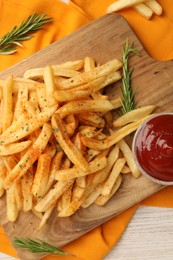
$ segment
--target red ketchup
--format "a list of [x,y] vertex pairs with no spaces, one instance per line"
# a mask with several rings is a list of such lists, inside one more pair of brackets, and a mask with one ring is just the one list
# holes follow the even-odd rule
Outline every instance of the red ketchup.
[[135,158],[140,170],[155,179],[165,182],[173,182],[173,113],[164,113],[156,116],[148,120],[141,126],[137,132],[135,137],[133,149]]

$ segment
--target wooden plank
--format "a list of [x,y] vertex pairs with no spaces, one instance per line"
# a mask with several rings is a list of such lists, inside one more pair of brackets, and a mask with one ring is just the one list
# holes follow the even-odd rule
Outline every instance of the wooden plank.
[[[160,62],[153,59],[148,55],[135,35],[125,20],[125,19],[118,15],[112,14],[105,16],[82,28],[76,32],[53,44],[23,61],[6,70],[0,74],[0,78],[5,78],[8,74],[12,74],[16,76],[22,76],[25,70],[35,67],[41,67],[50,64],[61,63],[70,60],[82,59],[87,55],[91,55],[98,63],[103,63],[116,57],[121,58],[121,50],[127,36],[130,41],[134,41],[135,45],[141,54],[141,57],[132,57],[131,64],[135,69],[133,76],[133,86],[137,88],[136,101],[138,105],[158,104],[158,111],[173,111],[173,84],[172,61]],[[55,210],[48,222],[42,230],[37,233],[37,228],[39,221],[32,213],[21,213],[16,223],[9,223],[6,217],[5,196],[0,201],[1,210],[0,215],[0,222],[11,241],[14,236],[23,237],[37,237],[55,245],[60,246],[72,241],[97,226],[123,211],[131,206],[161,189],[161,186],[155,184],[148,180],[143,176],[136,180],[131,176],[126,176],[120,189],[116,195],[103,207],[94,205],[86,209],[82,209],[72,216],[67,218],[58,218]],[[33,260],[37,258],[30,254],[20,250],[17,250],[20,259]],[[115,89],[109,88],[108,93],[114,92],[116,97],[120,89],[117,86]]]

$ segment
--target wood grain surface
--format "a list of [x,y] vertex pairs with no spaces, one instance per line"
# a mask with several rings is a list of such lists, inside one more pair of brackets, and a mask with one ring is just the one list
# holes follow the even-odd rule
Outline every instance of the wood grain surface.
[[[61,63],[70,60],[81,59],[87,55],[93,56],[98,63],[103,63],[116,57],[121,59],[121,49],[125,42],[127,36],[130,41],[134,41],[136,46],[141,53],[141,57],[133,57],[130,64],[135,67],[133,78],[133,85],[137,86],[136,101],[139,106],[150,104],[158,104],[158,111],[173,111],[173,84],[172,61],[162,62],[153,60],[145,51],[137,38],[125,20],[119,15],[111,14],[113,15],[107,15],[84,27],[76,32],[53,44],[25,60],[1,73],[0,77],[5,78],[8,74],[12,74],[16,76],[21,76],[25,70],[35,67],[41,67],[48,64],[52,64]],[[14,236],[23,237],[21,236],[35,237],[46,240],[50,243],[60,246],[65,244],[73,240],[116,215],[138,202],[156,192],[162,187],[151,182],[143,176],[136,180],[131,176],[125,176],[121,187],[117,193],[104,207],[92,206],[87,209],[81,209],[71,217],[65,218],[57,218],[55,211],[48,222],[42,230],[37,233],[37,228],[39,220],[30,213],[21,213],[16,223],[12,224],[6,218],[5,196],[0,201],[1,210],[0,215],[0,222],[7,234],[10,240],[13,240]],[[21,260],[22,259],[32,260],[37,259],[30,254],[19,250],[17,252]],[[119,90],[118,85],[115,89],[115,97]]]

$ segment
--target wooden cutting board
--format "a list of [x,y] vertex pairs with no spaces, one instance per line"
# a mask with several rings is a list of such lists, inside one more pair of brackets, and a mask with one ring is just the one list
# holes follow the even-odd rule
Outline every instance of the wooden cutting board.
[[[133,76],[133,86],[137,86],[136,101],[139,106],[150,104],[158,104],[158,111],[173,111],[173,61],[160,62],[153,59],[148,55],[132,30],[124,18],[119,15],[112,14],[107,15],[84,27],[74,33],[55,43],[1,73],[0,78],[4,78],[9,74],[16,76],[22,76],[25,70],[36,67],[42,67],[48,64],[56,64],[71,60],[82,59],[88,55],[92,56],[100,64],[116,57],[120,59],[122,54],[121,49],[125,42],[127,36],[130,41],[134,41],[135,45],[141,54],[141,57],[131,57],[131,64],[135,69]],[[81,236],[85,233],[132,206],[133,205],[161,189],[162,187],[141,176],[138,180],[129,175],[124,177],[123,184],[116,194],[103,208],[95,205],[91,206],[87,209],[81,209],[71,217],[65,218],[57,218],[56,212],[54,212],[48,222],[42,230],[37,232],[39,221],[31,212],[27,213],[21,213],[16,223],[10,223],[6,217],[5,195],[0,201],[0,222],[11,242],[15,236],[20,237],[28,237],[39,238],[57,246],[61,246]],[[33,260],[38,259],[28,252],[17,250],[18,255],[20,259],[29,260]],[[116,84],[115,95],[119,92],[119,88]]]

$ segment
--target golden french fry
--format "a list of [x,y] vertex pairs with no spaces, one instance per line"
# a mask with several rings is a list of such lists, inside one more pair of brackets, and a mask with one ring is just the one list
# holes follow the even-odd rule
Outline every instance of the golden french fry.
[[89,112],[87,113],[81,113],[77,114],[77,119],[78,117],[79,122],[87,126],[91,126],[99,128],[103,128],[105,125],[105,120],[97,113]]
[[121,171],[122,174],[127,174],[131,173],[131,170],[128,166],[124,165]]
[[148,20],[150,20],[152,17],[153,13],[152,9],[151,9],[146,5],[144,3],[140,3],[140,4],[135,5],[133,8],[141,15]]
[[42,153],[38,159],[37,166],[37,168],[35,174],[33,183],[32,187],[32,191],[33,195],[37,198],[41,198],[46,194],[47,188],[47,184],[49,177],[50,166],[52,157],[50,154],[46,153],[43,154]]
[[4,189],[3,184],[7,174],[7,169],[2,159],[0,159],[0,199],[3,195],[5,190]]
[[55,173],[60,169],[61,165],[62,158],[64,153],[62,152],[64,151],[58,151],[56,155],[54,157],[51,162],[50,169],[50,173],[49,178],[47,183],[46,192],[47,193],[50,189],[55,181]]
[[48,193],[41,199],[35,207],[35,211],[36,210],[39,212],[45,212],[51,205],[55,203],[60,196],[73,185],[74,180],[69,180],[67,181],[60,181],[55,184],[52,189],[50,189]]
[[7,146],[0,145],[0,156],[5,156],[17,153],[22,151],[26,149],[31,143],[31,142],[29,139],[28,141],[24,141],[19,143],[14,143],[6,145]]
[[45,123],[39,136],[35,142],[31,147],[31,148],[27,150],[27,151],[18,163],[12,170],[5,179],[4,184],[5,189],[8,189],[12,186],[14,181],[16,181],[22,177],[33,164],[38,158],[46,146],[52,133],[52,130],[50,126],[46,123]]
[[63,150],[66,154],[69,159],[73,162],[75,166],[85,171],[88,169],[88,164],[79,149],[72,143],[65,130],[64,124],[61,119],[59,114],[56,114],[56,117],[54,116],[53,115],[51,121],[53,130],[55,137],[59,143]]
[[147,0],[146,2],[145,0],[145,5],[147,5],[154,13],[155,14],[159,16],[162,15],[163,9],[162,7],[157,1],[153,0]]
[[121,172],[122,169],[126,162],[126,159],[124,158],[119,158],[115,163],[111,172],[108,178],[104,184],[102,189],[101,194],[105,196],[109,196],[114,185],[114,184],[116,181]]
[[45,225],[53,210],[55,206],[53,203],[45,212],[43,215],[43,216],[39,225],[38,230],[39,230]]
[[104,95],[103,95],[98,91],[91,94],[91,95],[94,101],[95,100],[108,100],[109,99],[108,96]]
[[70,185],[72,186],[67,189],[69,190],[67,190],[62,194],[61,199],[61,206],[62,206],[61,210],[66,209],[64,208],[68,207],[71,202],[72,196],[72,191],[73,185]]
[[13,185],[10,189],[6,191],[6,198],[7,212],[7,216],[8,220],[12,222],[16,221],[17,218],[19,213],[19,210],[18,210],[15,198],[15,186]]
[[31,90],[29,93],[29,94],[28,100],[31,101],[39,103],[38,102],[38,97],[36,91],[37,90]]
[[70,89],[75,87],[80,86],[100,77],[108,76],[110,74],[116,71],[122,67],[122,64],[120,60],[114,59],[101,66],[97,67],[90,71],[84,72],[77,76],[70,79],[68,79],[62,82],[61,87],[65,89]]
[[106,139],[102,141],[99,141],[95,139],[91,138],[89,138],[82,136],[81,139],[85,146],[86,146],[92,149],[100,150],[104,150],[110,147],[115,144],[122,139],[128,135],[136,130],[144,120],[148,118],[149,116],[144,117],[144,118],[129,124],[116,131],[116,132],[111,135]]
[[[84,189],[80,188],[80,196],[78,193],[78,196],[74,197],[74,198],[67,208],[64,209],[60,212],[58,214],[59,217],[65,217],[70,216],[75,213],[75,211],[79,209],[79,208],[83,203],[85,200],[89,195],[94,190],[96,186],[95,184],[90,184]],[[78,189],[79,191],[79,186]]]
[[[80,187],[75,183],[73,186],[72,197],[72,201],[76,199],[76,198],[80,198],[83,194],[85,190],[84,188]],[[70,204],[67,205],[70,206]],[[64,207],[63,209],[65,209]]]
[[135,109],[123,115],[116,119],[113,123],[114,127],[121,127],[129,123],[134,122],[143,118],[144,117],[145,117],[153,112],[156,108],[156,106],[154,105],[148,105],[150,106],[146,106],[136,109]]
[[103,187],[103,183],[99,183],[93,191],[86,199],[81,206],[83,207],[81,208],[86,208],[88,207],[95,202],[95,201],[100,195]]
[[119,141],[118,144],[119,147],[127,161],[127,163],[131,171],[133,176],[136,178],[138,178],[141,174],[135,163],[132,152],[130,148],[126,142],[125,143],[124,139],[123,139]]
[[28,88],[27,88],[24,86],[20,86],[18,90],[17,102],[16,103],[14,113],[14,117],[13,121],[17,121],[19,117],[23,114],[25,109],[24,105],[27,100],[28,102]]
[[71,169],[61,170],[57,171],[55,175],[55,179],[58,180],[67,180],[76,178],[88,175],[89,174],[99,171],[107,166],[107,161],[106,157],[102,155],[98,155],[94,160],[89,163],[89,166],[87,171],[84,171],[76,167],[70,168]]
[[3,87],[3,99],[2,116],[2,130],[3,132],[11,125],[13,116],[12,107],[12,93],[13,79],[11,76],[7,78]]
[[47,110],[48,106],[48,102],[46,94],[46,89],[45,87],[41,87],[41,88],[36,89],[36,91],[38,99],[39,106],[41,110],[42,111],[43,111]]
[[28,113],[30,118],[34,117],[36,113],[37,114],[40,113],[39,107],[38,106],[38,102],[36,101],[26,101],[24,105],[26,110]]
[[93,91],[91,90],[78,90],[74,91],[68,90],[70,91],[62,90],[56,90],[54,94],[55,97],[58,102],[66,102],[70,101],[79,100],[82,98],[88,97]]
[[122,103],[120,98],[116,98],[118,99],[112,100],[110,101],[114,107],[114,109],[116,109],[122,107]]
[[52,66],[48,66],[44,68],[43,73],[44,80],[46,88],[46,95],[48,103],[48,105],[49,107],[54,106],[58,104],[54,96],[55,88],[54,77],[54,73],[52,68],[50,67]]
[[15,142],[27,136],[36,130],[43,126],[43,124],[47,122],[55,111],[56,111],[57,106],[53,106],[55,107],[51,107],[45,111],[35,115],[35,117],[33,117],[24,123],[20,128],[15,131],[9,136],[4,132],[0,137],[0,144],[6,145],[7,144]]
[[116,193],[120,186],[122,182],[122,177],[123,176],[119,175],[113,187],[111,192],[108,196],[104,196],[102,195],[97,198],[95,202],[97,205],[101,206],[105,205],[108,200]]
[[146,0],[119,0],[115,2],[110,5],[107,10],[107,13],[110,13],[115,12],[121,10],[125,8],[128,8],[143,2]]
[[22,192],[21,181],[19,180],[13,184],[14,188],[14,195],[16,203],[16,205],[19,211],[22,211],[23,209],[23,196]]
[[92,183],[97,185],[98,184],[104,182],[107,178],[115,162],[118,158],[119,154],[119,148],[116,144],[112,149],[108,155],[107,160],[107,164],[106,168],[105,168],[102,170],[96,173],[95,174],[93,178]]
[[88,176],[80,176],[82,177],[78,177],[76,180],[77,187],[78,186],[82,188],[85,188],[87,184],[87,183],[86,177]]
[[23,210],[24,212],[28,212],[28,211],[32,210],[33,206],[33,201],[32,188],[34,175],[33,174],[33,168],[31,167],[21,179],[21,185],[23,197]]
[[77,114],[87,112],[87,111],[92,112],[107,112],[113,109],[115,109],[114,108],[110,101],[106,100],[86,100],[82,101],[72,101],[64,105],[55,112],[58,113],[59,113],[61,117],[62,118],[63,118],[69,114],[71,113],[73,114]]
[[[82,69],[84,62],[81,60],[76,60],[78,61],[67,62],[63,64],[53,65],[52,66],[52,67],[55,73],[58,70],[74,70],[74,71]],[[29,78],[39,78],[43,77],[43,68],[35,68],[33,69],[27,70],[24,74],[24,78],[28,79]],[[62,74],[61,76],[63,76]]]
[[93,58],[88,56],[86,58],[85,56],[84,63],[84,71],[86,72],[91,70],[95,68],[95,62]]

